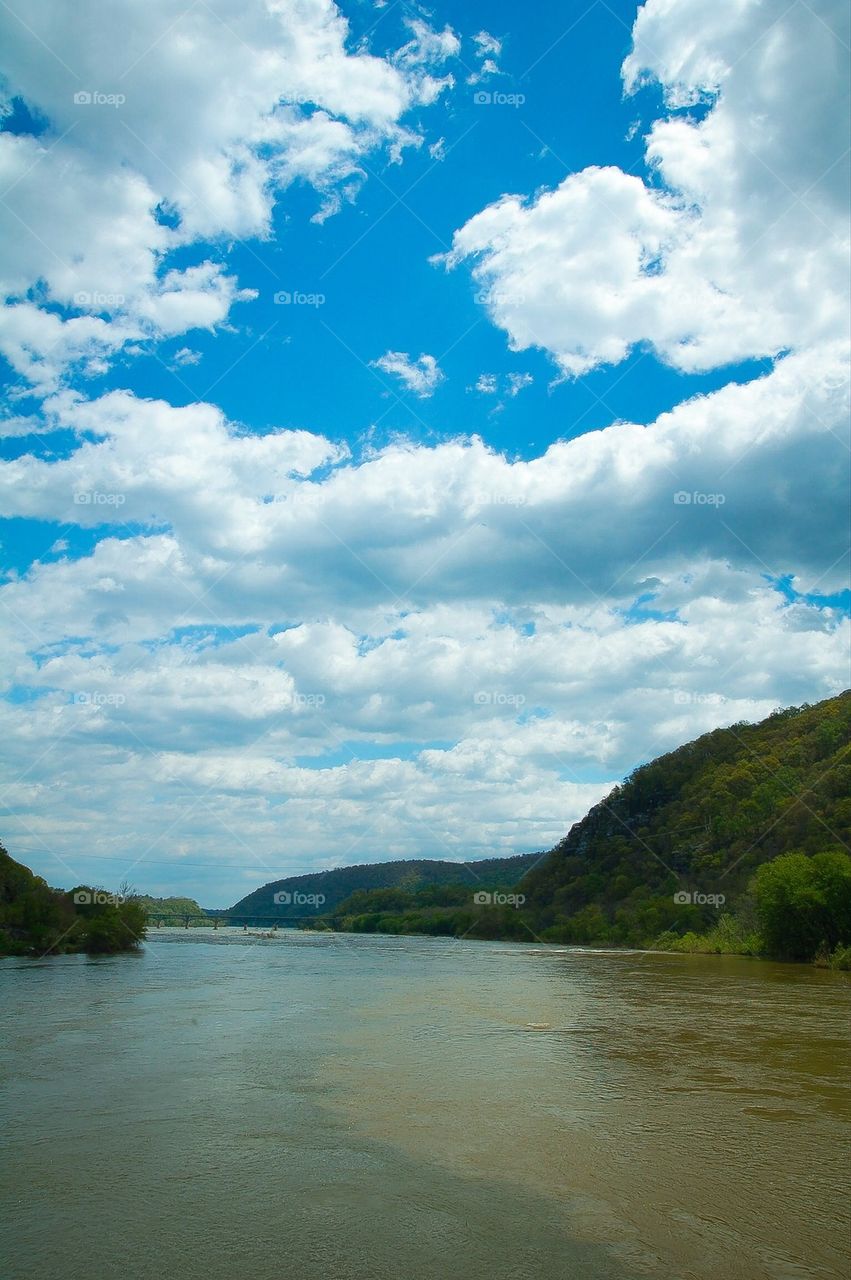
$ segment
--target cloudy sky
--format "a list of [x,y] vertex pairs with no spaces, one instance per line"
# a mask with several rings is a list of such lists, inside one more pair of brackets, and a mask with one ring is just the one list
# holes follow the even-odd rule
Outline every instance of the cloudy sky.
[[848,681],[848,8],[844,0],[670,0],[476,4],[357,0],[11,0],[0,9],[0,214],[3,560],[2,841],[54,885],[120,882],[223,906],[278,875],[402,857],[474,858],[546,848],[634,766],[708,729],[837,693]]

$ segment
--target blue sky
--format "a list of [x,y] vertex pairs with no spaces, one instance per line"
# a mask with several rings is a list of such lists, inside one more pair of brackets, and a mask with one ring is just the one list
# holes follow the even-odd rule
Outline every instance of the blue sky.
[[[197,364],[174,367],[174,356],[188,345],[183,334],[143,356],[131,356],[88,385],[92,394],[131,382],[136,393],[184,404],[212,395],[229,417],[257,431],[300,426],[358,446],[366,434],[377,445],[399,432],[428,441],[473,433],[520,458],[536,456],[555,440],[608,425],[617,416],[646,423],[694,392],[716,388],[741,371],[735,368],[684,377],[637,350],[626,364],[551,387],[556,375],[544,352],[511,353],[485,316],[465,276],[445,272],[429,260],[450,248],[454,229],[505,191],[527,192],[558,184],[567,174],[597,163],[647,174],[640,129],[628,140],[629,129],[659,108],[656,85],[624,101],[619,66],[628,49],[634,4],[596,5],[575,14],[575,25],[565,34],[564,14],[555,7],[524,27],[510,5],[487,7],[488,22],[506,35],[500,76],[487,80],[494,92],[523,99],[518,105],[475,102],[482,89],[467,85],[429,110],[428,128],[445,139],[445,160],[435,160],[423,146],[397,165],[377,156],[355,202],[320,226],[309,221],[320,203],[312,186],[298,184],[274,210],[270,239],[221,246],[222,260],[257,297],[235,309],[233,333],[195,333],[191,348],[202,356]],[[369,366],[389,347],[437,353],[447,379],[426,405]],[[405,42],[404,20],[416,10],[400,4],[377,14],[359,5],[348,11],[354,38],[369,30],[372,49],[387,54]],[[534,378],[522,397],[480,395],[473,390],[481,371],[493,372],[503,383],[510,373]],[[283,309],[273,301],[281,290],[312,296],[316,301]],[[479,63],[467,40],[458,70],[474,73]],[[451,7],[433,10],[432,25],[439,28],[452,21]],[[201,260],[209,246],[199,245],[182,255],[186,265]]]
[[2,159],[5,303],[2,315],[4,550],[6,845],[55,884],[129,876],[148,892],[179,891],[222,906],[273,875],[400,856],[482,857],[546,847],[631,767],[708,728],[835,692],[847,684],[847,112],[847,13],[829,0],[768,15],[755,0],[709,12],[697,0],[580,6],[345,4],[222,0],[181,16],[164,0],[120,18],[100,0],[84,2],[73,25],[53,0],[35,0],[31,13],[5,11]]

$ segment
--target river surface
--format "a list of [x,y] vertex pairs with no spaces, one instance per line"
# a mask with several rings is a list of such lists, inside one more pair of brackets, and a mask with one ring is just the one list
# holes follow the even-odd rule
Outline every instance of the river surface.
[[9,1280],[211,1280],[221,1277],[366,1280],[833,1280],[848,1277],[848,975],[742,959],[596,952],[434,939],[282,932],[274,938],[162,929],[138,955],[0,961],[0,1089],[4,1134],[0,1273]]

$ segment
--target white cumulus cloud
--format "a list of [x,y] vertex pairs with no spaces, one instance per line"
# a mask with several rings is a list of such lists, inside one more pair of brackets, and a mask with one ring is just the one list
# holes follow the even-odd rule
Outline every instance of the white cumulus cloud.
[[417,359],[412,359],[408,353],[389,351],[372,363],[375,367],[399,379],[405,388],[421,398],[427,398],[431,396],[444,377],[434,356],[422,353]]
[[[592,167],[531,198],[509,194],[477,214],[455,233],[449,266],[470,258],[484,303],[515,349],[537,346],[549,350],[568,375],[579,375],[598,365],[619,363],[635,345],[647,342],[662,359],[688,372],[848,337],[848,9],[838,0],[788,6],[781,14],[753,0],[729,0],[708,11],[701,0],[648,0],[636,18],[634,48],[622,68],[628,93],[656,80],[662,85],[669,110],[648,132],[646,156],[656,180],[647,181],[612,167]],[[708,108],[701,118],[682,109],[700,102]]]
[[7,7],[0,12],[6,97],[21,99],[47,127],[27,133],[0,132],[0,281],[8,302],[0,320],[0,349],[26,385],[50,391],[70,367],[80,374],[102,372],[116,352],[129,344],[223,324],[236,301],[250,297],[212,256],[180,271],[168,265],[171,252],[194,245],[202,258],[211,243],[269,235],[274,203],[296,179],[313,184],[319,195],[321,220],[355,195],[364,155],[384,147],[395,158],[422,138],[401,122],[412,106],[432,102],[452,81],[430,73],[452,54],[457,39],[447,30],[439,34],[418,19],[411,42],[393,59],[350,49],[348,24],[332,0],[219,0],[177,12],[167,0],[129,6],[82,0],[71,9],[56,0],[31,0],[24,22]]

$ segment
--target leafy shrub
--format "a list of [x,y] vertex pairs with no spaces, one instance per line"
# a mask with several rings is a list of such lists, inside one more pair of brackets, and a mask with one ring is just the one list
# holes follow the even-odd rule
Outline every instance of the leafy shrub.
[[851,944],[851,858],[838,848],[810,856],[797,852],[785,854],[759,868],[751,883],[758,918],[766,949],[771,955],[794,960],[812,960],[822,948],[831,954],[836,948]]

